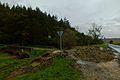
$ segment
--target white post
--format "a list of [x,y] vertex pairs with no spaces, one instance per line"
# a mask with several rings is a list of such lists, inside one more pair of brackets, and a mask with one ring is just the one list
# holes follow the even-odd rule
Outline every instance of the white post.
[[57,32],[60,37],[60,49],[62,52],[62,37],[63,31],[57,31]]
[[62,52],[62,44],[61,35],[60,38],[60,49]]

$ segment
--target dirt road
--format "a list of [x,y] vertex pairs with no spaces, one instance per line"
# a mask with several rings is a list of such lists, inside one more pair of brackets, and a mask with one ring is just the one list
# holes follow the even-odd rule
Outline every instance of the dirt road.
[[106,62],[97,63],[89,62],[85,62],[77,61],[76,65],[74,66],[82,72],[82,80],[120,80],[120,66],[117,59],[114,59],[114,60]]
[[[91,46],[89,49],[89,47],[87,48],[81,47],[83,48],[79,49],[68,51],[70,57],[74,59],[75,61],[76,59],[75,68],[76,68],[81,71],[81,74],[82,80],[120,80],[120,66],[118,58],[114,55],[113,56],[113,52],[110,51],[112,50],[99,50],[99,48],[93,47],[91,50]],[[76,53],[78,54],[76,57]]]

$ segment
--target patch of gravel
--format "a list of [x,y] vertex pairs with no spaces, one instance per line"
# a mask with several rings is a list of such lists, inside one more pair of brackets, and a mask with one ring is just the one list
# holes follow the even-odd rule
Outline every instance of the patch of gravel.
[[116,60],[113,60],[108,62],[104,62],[98,63],[88,62],[85,64],[77,63],[75,64],[75,68],[76,68],[81,71],[81,80],[120,80],[120,67]]

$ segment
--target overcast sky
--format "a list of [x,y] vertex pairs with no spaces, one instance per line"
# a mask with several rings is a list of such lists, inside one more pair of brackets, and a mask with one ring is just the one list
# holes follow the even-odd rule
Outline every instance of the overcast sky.
[[103,25],[102,34],[106,37],[120,37],[120,0],[0,0],[2,2],[9,3],[10,5],[17,4],[26,5],[27,7],[30,6],[33,8],[38,7],[44,12],[47,11],[45,12],[52,14],[52,15],[56,15],[59,17],[57,18],[62,18],[66,17],[70,22],[73,27],[75,26],[79,26],[79,31],[82,32],[86,33],[90,27],[91,23],[94,22],[100,25]]

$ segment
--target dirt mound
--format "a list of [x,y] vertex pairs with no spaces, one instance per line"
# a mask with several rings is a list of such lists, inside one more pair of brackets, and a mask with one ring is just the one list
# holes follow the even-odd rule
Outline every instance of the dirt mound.
[[109,61],[113,60],[115,55],[113,54],[112,50],[108,49],[104,49],[100,47],[96,46],[84,46],[82,47],[77,47],[74,49],[68,50],[66,51],[70,54],[72,54],[76,57],[82,60],[94,62],[99,63],[100,62]]

